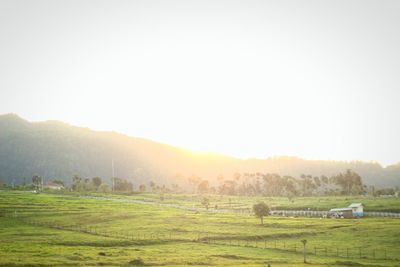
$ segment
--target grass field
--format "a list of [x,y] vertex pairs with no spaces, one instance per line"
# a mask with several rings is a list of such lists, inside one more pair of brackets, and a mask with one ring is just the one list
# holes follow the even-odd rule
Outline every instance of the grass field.
[[[130,196],[107,195],[107,199],[97,199],[83,198],[77,195],[33,194],[28,192],[0,191],[0,255],[0,266],[207,266],[278,266],[400,266],[400,219],[387,218],[341,219],[297,218],[271,217],[264,219],[264,226],[253,215],[233,213],[214,213],[201,210],[193,211],[185,208],[201,207],[199,196],[187,195],[165,195],[161,205],[159,195],[145,194]],[[350,202],[360,201],[367,204],[367,208],[376,211],[399,207],[398,199],[380,199],[375,202],[371,199],[327,198],[299,198],[291,202],[282,198],[255,198],[210,196],[211,207],[217,204],[219,208],[237,208],[250,207],[259,200],[263,200],[274,207],[305,208],[323,209],[338,206],[346,206]],[[307,239],[308,264],[303,263],[302,246],[301,239]]]
[[[400,198],[378,198],[359,196],[332,196],[310,197],[297,197],[290,200],[285,197],[253,197],[233,196],[212,195],[207,196],[210,200],[210,207],[213,208],[216,204],[219,209],[251,209],[253,204],[259,201],[264,201],[272,208],[286,210],[305,210],[309,209],[327,211],[332,208],[339,207],[347,207],[350,203],[357,202],[363,203],[365,211],[399,212],[400,212]],[[165,194],[163,203],[168,204],[174,204],[189,207],[202,207],[201,202],[202,196],[198,195],[172,194]],[[128,197],[128,199],[159,203],[160,201],[160,194],[135,194]]]

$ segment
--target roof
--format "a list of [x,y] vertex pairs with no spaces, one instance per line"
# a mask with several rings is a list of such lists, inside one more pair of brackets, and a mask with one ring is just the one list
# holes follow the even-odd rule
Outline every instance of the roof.
[[335,209],[331,209],[330,212],[335,212],[348,211],[352,211],[352,208],[333,208]]
[[349,205],[349,208],[356,208],[364,205],[361,204],[363,203],[351,203],[353,204]]

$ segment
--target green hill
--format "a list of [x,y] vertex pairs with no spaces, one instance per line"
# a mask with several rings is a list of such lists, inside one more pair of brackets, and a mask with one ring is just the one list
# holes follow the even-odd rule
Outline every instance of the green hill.
[[47,179],[59,178],[69,183],[72,176],[76,174],[86,177],[98,176],[108,180],[112,175],[112,161],[114,162],[115,176],[132,180],[134,184],[147,183],[151,180],[161,184],[170,185],[174,183],[184,185],[188,182],[186,178],[194,174],[215,183],[217,176],[222,175],[230,179],[235,172],[271,172],[298,177],[302,174],[323,175],[333,175],[348,169],[358,172],[363,178],[365,183],[383,186],[400,185],[400,164],[389,166],[384,168],[377,163],[354,161],[355,162],[305,160],[293,157],[279,157],[264,159],[254,159],[242,160],[218,154],[208,154],[196,153],[175,147],[140,138],[131,137],[113,132],[99,132],[88,129],[73,126],[57,121],[35,122],[29,122],[13,114],[0,115],[0,181],[9,183],[13,181],[17,183],[30,182],[33,175],[38,174]]

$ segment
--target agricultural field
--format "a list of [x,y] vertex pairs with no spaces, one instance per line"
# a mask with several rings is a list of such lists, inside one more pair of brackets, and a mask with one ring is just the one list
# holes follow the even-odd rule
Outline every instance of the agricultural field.
[[[191,195],[173,195],[141,194],[129,196],[95,194],[90,197],[79,195],[0,191],[0,266],[269,266],[395,266],[400,266],[400,219],[390,218],[338,219],[270,217],[265,218],[263,226],[255,215],[228,211],[237,208],[249,208],[255,203],[262,201],[275,208],[300,209],[304,208],[325,209],[338,206],[346,206],[351,202],[363,202],[370,211],[386,211],[389,207],[394,209],[400,205],[397,199],[357,199],[343,197],[305,198],[296,198],[293,202],[283,198],[274,198],[209,196],[211,208],[225,209],[225,212],[211,212],[204,209],[201,204],[201,196]],[[307,264],[303,263],[303,247],[302,240],[307,240]]]
[[[336,207],[345,207],[354,202],[363,203],[365,211],[390,212],[400,212],[400,198],[377,198],[365,196],[336,196],[304,197],[296,197],[290,199],[286,197],[251,197],[237,196],[215,195],[206,195],[210,202],[210,208],[213,209],[216,204],[218,209],[229,210],[250,210],[255,202],[263,201],[269,205],[272,209],[291,210],[313,210],[326,211]],[[201,204],[201,199],[205,196],[197,195],[173,194],[163,194],[163,204],[168,204],[188,207],[203,208]],[[129,196],[125,196],[124,199],[128,199],[152,203],[160,203],[161,194],[134,194]],[[102,196],[98,194],[91,194],[94,196]],[[114,198],[122,198],[119,196],[115,195]]]

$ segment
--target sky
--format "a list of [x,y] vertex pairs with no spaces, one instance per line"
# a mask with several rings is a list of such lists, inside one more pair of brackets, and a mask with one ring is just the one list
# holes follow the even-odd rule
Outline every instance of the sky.
[[31,121],[58,120],[96,130],[116,131],[198,151],[217,152],[241,158],[289,155],[308,159],[377,161],[384,165],[400,162],[400,2],[382,0],[372,1],[336,0],[332,1],[204,0],[138,1],[60,0],[38,1],[0,0],[0,114],[13,113]]

